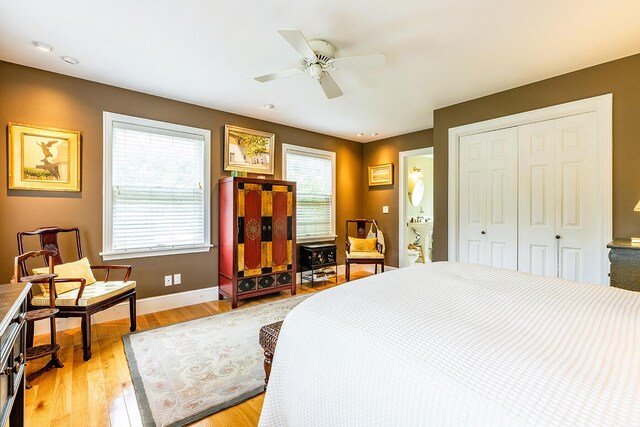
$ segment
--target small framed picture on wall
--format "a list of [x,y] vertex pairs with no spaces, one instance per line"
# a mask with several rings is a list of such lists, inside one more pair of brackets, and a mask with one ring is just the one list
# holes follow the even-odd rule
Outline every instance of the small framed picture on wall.
[[368,185],[370,186],[393,185],[393,163],[387,163],[368,167]]
[[80,192],[80,132],[18,123],[8,123],[9,132],[8,153],[9,189]]

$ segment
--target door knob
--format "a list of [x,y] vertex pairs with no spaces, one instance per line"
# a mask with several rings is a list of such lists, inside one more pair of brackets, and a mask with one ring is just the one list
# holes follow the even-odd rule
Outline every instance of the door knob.
[[485,231],[481,231],[481,234],[484,235],[487,233]]
[[560,235],[556,235],[555,238],[559,240],[561,237]]

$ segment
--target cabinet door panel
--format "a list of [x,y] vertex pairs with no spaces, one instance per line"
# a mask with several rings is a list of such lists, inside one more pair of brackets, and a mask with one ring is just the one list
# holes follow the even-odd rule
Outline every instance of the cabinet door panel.
[[282,191],[273,191],[273,200],[272,211],[273,215],[272,220],[272,252],[273,268],[282,267],[286,268],[287,264],[287,248],[288,236],[287,193]]
[[256,189],[245,189],[244,200],[244,266],[243,270],[252,270],[261,268],[262,260],[262,195],[260,190]]

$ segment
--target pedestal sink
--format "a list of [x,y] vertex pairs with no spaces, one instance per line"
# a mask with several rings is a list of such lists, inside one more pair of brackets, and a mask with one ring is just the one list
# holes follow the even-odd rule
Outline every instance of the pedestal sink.
[[420,244],[422,247],[423,253],[425,256],[425,261],[430,263],[431,251],[431,236],[433,228],[433,222],[414,222],[408,224],[414,231],[420,235]]

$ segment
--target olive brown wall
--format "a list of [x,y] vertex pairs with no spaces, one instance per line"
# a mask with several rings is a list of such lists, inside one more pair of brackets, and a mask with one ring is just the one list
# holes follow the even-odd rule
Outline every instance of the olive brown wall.
[[436,110],[434,114],[434,178],[435,182],[434,197],[434,260],[447,260],[448,236],[447,225],[448,213],[448,132],[450,128],[610,93],[613,95],[613,237],[628,237],[640,234],[640,214],[632,212],[640,197],[640,78],[640,54],[629,57],[584,69],[456,105]]
[[[103,263],[99,253],[102,249],[103,110],[107,111],[201,128],[211,130],[211,167],[212,199],[211,215],[212,243],[217,243],[218,179],[229,174],[222,171],[223,132],[225,123],[276,133],[275,178],[281,178],[281,143],[287,143],[334,151],[337,159],[337,224],[343,224],[346,219],[361,216],[363,202],[362,185],[362,144],[281,125],[101,84],[4,62],[0,62],[0,123],[5,127],[8,122],[26,123],[81,131],[82,137],[82,191],[78,193],[44,192],[8,190],[7,179],[7,134],[3,132],[2,140],[4,148],[0,154],[0,284],[8,281],[12,273],[12,259],[17,254],[16,233],[22,230],[32,230],[39,226],[59,225],[63,227],[79,226],[82,232],[83,247],[92,264]],[[142,298],[209,287],[217,285],[217,247],[206,253],[117,260],[109,263],[133,264],[133,277],[138,283],[138,296]],[[182,273],[182,284],[169,287],[163,286],[163,275]],[[344,247],[343,233],[338,232],[337,245]]]
[[[385,236],[386,255],[385,260],[386,264],[392,266],[398,266],[399,260],[398,236],[399,206],[399,152],[433,146],[433,130],[429,129],[382,140],[371,143],[365,144],[362,164],[363,172],[363,193],[365,194],[363,210],[363,218],[375,219]],[[376,165],[386,163],[394,163],[394,178],[393,185],[368,187],[368,166]],[[381,210],[384,205],[389,206],[389,214],[383,214]],[[344,230],[339,229],[337,234],[344,234]]]

